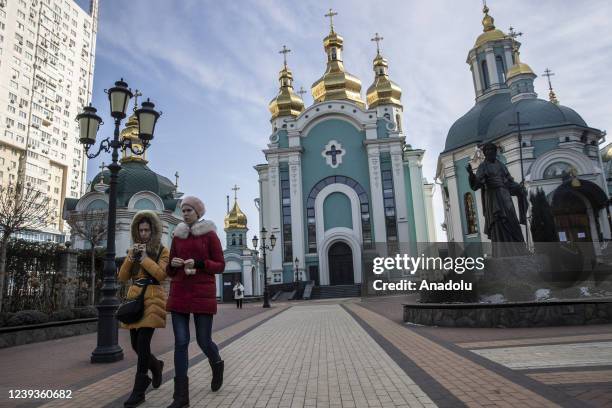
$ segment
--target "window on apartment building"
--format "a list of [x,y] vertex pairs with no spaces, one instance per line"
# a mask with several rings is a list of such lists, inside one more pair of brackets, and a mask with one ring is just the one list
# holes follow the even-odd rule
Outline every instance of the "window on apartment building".
[[9,113],[13,113],[14,114],[16,113],[16,109],[15,107],[11,105],[7,105],[7,109]]

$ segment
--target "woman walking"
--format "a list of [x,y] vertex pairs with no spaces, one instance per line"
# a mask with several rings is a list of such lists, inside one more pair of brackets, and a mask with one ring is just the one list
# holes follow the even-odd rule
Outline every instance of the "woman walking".
[[[126,408],[135,407],[145,401],[145,392],[150,383],[157,389],[161,384],[164,361],[157,360],[151,353],[150,348],[151,341],[155,328],[164,328],[166,324],[165,293],[160,284],[166,277],[166,269],[169,259],[169,250],[161,245],[162,224],[156,212],[146,210],[139,212],[135,215],[131,225],[131,236],[135,246],[130,249],[120,269],[118,276],[118,281],[127,282],[130,278],[132,282],[127,294],[127,300],[136,299],[146,284],[144,299],[144,311],[142,319],[134,323],[128,324],[121,323],[121,327],[130,330],[131,345],[138,357],[136,375],[133,389],[131,394],[124,404]],[[149,369],[152,373],[152,379],[148,377]]]
[[233,288],[234,296],[234,300],[235,298],[237,308],[242,309],[242,304],[244,296],[244,287],[241,283],[240,280],[236,280],[236,284]]
[[172,279],[167,305],[167,310],[171,311],[173,328],[175,339],[175,350],[174,354],[175,372],[173,402],[168,408],[180,408],[189,406],[188,361],[188,348],[190,340],[189,322],[190,314],[194,315],[197,343],[207,357],[212,370],[211,390],[216,391],[222,387],[224,363],[219,354],[218,348],[212,339],[212,330],[213,316],[217,311],[215,274],[224,272],[225,264],[222,248],[213,221],[199,220],[205,214],[205,206],[201,200],[192,196],[186,196],[180,204],[184,221],[175,228],[170,251],[170,263],[167,267],[167,273]]

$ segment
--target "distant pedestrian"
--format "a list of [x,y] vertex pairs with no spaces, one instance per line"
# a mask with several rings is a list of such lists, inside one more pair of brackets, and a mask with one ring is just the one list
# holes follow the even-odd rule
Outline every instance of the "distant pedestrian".
[[244,287],[240,281],[241,280],[236,280],[236,284],[233,288],[234,296],[234,300],[235,298],[237,308],[242,309],[242,305],[244,296]]
[[[155,389],[161,385],[164,362],[155,358],[151,353],[150,348],[151,341],[155,328],[166,328],[166,295],[160,283],[166,279],[166,267],[169,261],[169,251],[161,244],[162,224],[156,212],[145,210],[139,212],[134,216],[131,226],[131,235],[134,245],[129,251],[118,273],[118,280],[124,282],[132,279],[126,298],[130,300],[136,299],[146,284],[146,289],[144,297],[144,313],[142,319],[134,323],[128,324],[121,323],[121,327],[130,330],[131,346],[138,356],[136,377],[132,393],[124,404],[125,408],[134,407],[145,401],[145,393],[150,383]],[[148,370],[152,371],[152,379],[148,377]]]
[[194,316],[197,343],[208,358],[212,371],[211,390],[216,391],[221,388],[223,381],[224,362],[220,357],[217,345],[212,341],[212,332],[213,316],[217,311],[215,274],[221,274],[226,266],[220,241],[216,233],[216,225],[211,221],[199,219],[205,214],[205,206],[201,200],[192,196],[186,196],[181,203],[183,221],[174,230],[170,252],[170,263],[167,268],[167,274],[172,278],[170,293],[167,304],[167,310],[171,311],[175,342],[174,360],[175,370],[173,403],[167,408],[181,408],[189,406],[188,353],[190,338],[189,322],[191,312]]

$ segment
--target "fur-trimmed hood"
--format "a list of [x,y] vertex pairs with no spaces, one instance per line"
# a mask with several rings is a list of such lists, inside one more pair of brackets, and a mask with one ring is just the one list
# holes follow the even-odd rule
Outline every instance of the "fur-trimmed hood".
[[200,220],[190,227],[184,222],[179,223],[175,229],[174,228],[173,237],[175,236],[182,239],[186,239],[189,235],[190,231],[193,235],[198,236],[203,235],[211,231],[217,231],[216,226],[213,221],[209,220]]
[[138,230],[138,226],[143,218],[147,218],[151,221],[152,227],[152,231],[151,238],[147,244],[147,252],[149,256],[155,259],[159,251],[161,244],[162,228],[162,223],[158,215],[154,211],[148,210],[140,210],[133,218],[131,226],[131,238],[134,243],[139,243],[140,241]]

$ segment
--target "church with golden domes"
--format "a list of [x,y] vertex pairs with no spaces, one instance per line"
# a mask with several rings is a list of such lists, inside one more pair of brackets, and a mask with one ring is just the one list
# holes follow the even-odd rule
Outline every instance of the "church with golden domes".
[[358,286],[363,282],[365,254],[384,248],[393,251],[404,245],[435,241],[435,225],[432,207],[433,184],[424,179],[422,169],[423,150],[408,143],[402,124],[404,115],[401,88],[390,79],[388,62],[380,50],[381,37],[377,34],[372,40],[376,42],[373,69],[372,85],[367,89],[365,101],[362,97],[361,80],[348,72],[343,56],[344,40],[334,27],[336,12],[329,11],[329,33],[323,40],[326,63],[325,72],[310,87],[314,103],[307,107],[293,88],[293,72],[289,69],[286,56],[289,50],[283,46],[284,63],[279,74],[279,91],[269,105],[272,132],[265,153],[265,163],[255,166],[260,181],[260,226],[276,236],[278,242],[267,256],[268,284],[292,283],[296,278],[302,281],[313,281],[316,286],[350,285]]
[[222,275],[216,275],[217,285],[217,296],[225,301],[229,301],[233,300],[233,287],[237,279],[244,285],[244,296],[255,296],[262,295],[264,283],[263,278],[263,264],[258,255],[257,251],[253,250],[248,247],[247,235],[248,229],[246,216],[239,206],[237,196],[238,186],[234,186],[234,201],[230,210],[229,195],[227,213],[224,220],[224,229],[226,237],[226,241],[224,253],[225,265],[225,269]]

